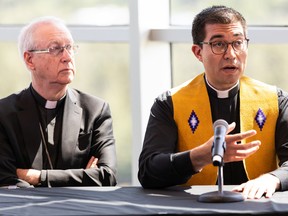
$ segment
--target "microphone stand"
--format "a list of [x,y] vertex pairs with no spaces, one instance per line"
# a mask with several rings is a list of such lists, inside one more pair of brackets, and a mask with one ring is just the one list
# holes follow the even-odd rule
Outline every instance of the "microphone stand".
[[218,165],[218,191],[216,191],[205,193],[199,196],[198,199],[199,202],[214,203],[220,203],[235,202],[239,202],[244,200],[244,198],[242,194],[240,193],[229,191],[223,191],[223,164],[219,164],[221,165]]

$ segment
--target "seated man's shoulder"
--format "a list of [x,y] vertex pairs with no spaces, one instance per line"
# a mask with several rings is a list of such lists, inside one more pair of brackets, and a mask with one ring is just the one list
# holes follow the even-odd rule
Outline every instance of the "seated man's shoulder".
[[0,99],[0,110],[6,110],[8,106],[9,107],[12,107],[17,106],[18,102],[21,101],[27,102],[27,98],[25,96],[28,92],[28,90],[26,89],[22,89],[24,90],[19,91],[4,97]]
[[[106,106],[108,106],[108,102],[104,99],[100,97],[87,93],[77,89],[69,89],[71,90],[69,94],[71,99],[77,101],[76,103],[81,107],[85,109],[94,109],[98,107],[99,108]],[[72,92],[72,96],[71,94]]]

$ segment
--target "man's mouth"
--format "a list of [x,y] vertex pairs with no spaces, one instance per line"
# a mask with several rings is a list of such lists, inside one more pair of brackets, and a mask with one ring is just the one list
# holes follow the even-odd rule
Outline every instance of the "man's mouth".
[[239,69],[235,66],[226,66],[222,68],[227,71],[227,70],[232,71]]
[[61,72],[73,71],[72,70],[74,69],[66,68],[64,69],[62,69]]

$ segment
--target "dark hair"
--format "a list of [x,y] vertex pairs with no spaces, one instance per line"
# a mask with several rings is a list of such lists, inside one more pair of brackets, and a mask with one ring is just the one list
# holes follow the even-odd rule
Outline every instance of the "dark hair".
[[245,18],[237,11],[232,8],[220,5],[221,6],[215,6],[209,7],[203,10],[195,17],[193,22],[192,25],[192,29],[191,33],[192,35],[193,43],[198,45],[203,41],[206,36],[205,28],[206,24],[229,24],[237,22],[240,22],[243,28],[244,32],[244,36],[246,37],[247,33],[247,26]]

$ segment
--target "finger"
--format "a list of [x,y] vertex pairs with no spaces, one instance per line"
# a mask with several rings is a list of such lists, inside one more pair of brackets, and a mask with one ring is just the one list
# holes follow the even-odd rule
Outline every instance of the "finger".
[[86,169],[90,168],[95,158],[93,155],[89,160],[86,166]]
[[261,143],[260,141],[255,141],[245,144],[239,144],[235,146],[236,154],[243,155],[243,156],[248,155],[250,155],[254,153],[258,150],[259,150]]
[[224,156],[224,161],[226,162],[235,161],[239,161],[244,159],[248,157],[258,151],[260,147],[259,147],[261,143],[258,141],[253,141],[253,142],[246,144],[241,144],[229,145],[227,148],[227,150]]
[[98,159],[99,158],[95,158],[92,163],[91,167],[93,168],[97,167]]
[[253,191],[253,180],[251,181],[246,182],[244,188],[243,186],[243,190],[242,193],[245,198],[250,198],[254,192],[255,195],[256,191]]
[[254,199],[259,199],[265,194],[266,188],[262,187],[260,187],[256,190],[258,191],[254,194],[255,195],[251,197],[251,199],[256,198]]
[[228,125],[227,134],[228,134],[232,131],[233,131],[236,125],[235,121],[234,123],[233,121],[232,123]]
[[233,188],[232,191],[238,192],[242,192],[245,186],[245,183],[242,184]]
[[268,188],[267,189],[265,196],[267,198],[271,198],[275,191],[274,189]]
[[257,134],[256,130],[251,130],[241,133],[231,135],[227,135],[226,138],[226,142],[233,142],[240,141],[247,138],[251,137]]
[[246,150],[257,147],[259,148],[261,144],[261,141],[259,140],[256,140],[252,141],[248,143],[244,144],[240,144],[239,146],[240,146],[245,150]]

